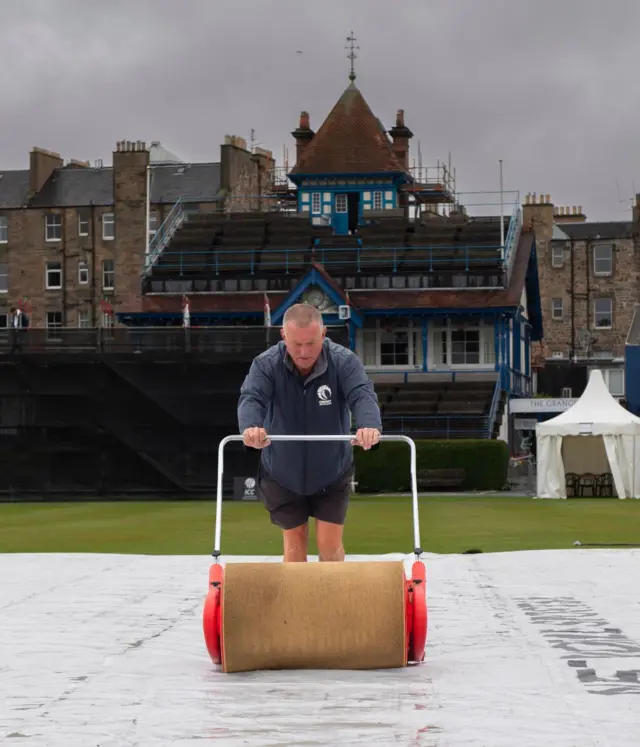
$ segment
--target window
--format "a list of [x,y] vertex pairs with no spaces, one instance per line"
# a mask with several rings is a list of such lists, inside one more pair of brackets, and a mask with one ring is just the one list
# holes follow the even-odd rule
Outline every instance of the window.
[[5,216],[0,216],[0,243],[8,243],[8,218]]
[[402,330],[389,331],[380,329],[380,366],[386,366],[409,365],[409,332]]
[[89,236],[89,217],[85,214],[79,214],[78,219],[78,236]]
[[383,206],[383,199],[382,192],[377,191],[373,193],[373,210],[381,210]]
[[46,311],[45,323],[47,331],[47,339],[52,340],[59,339],[58,331],[62,328],[62,313],[59,311]]
[[89,271],[88,262],[84,260],[80,260],[78,263],[78,283],[83,285],[88,284],[89,280]]
[[612,396],[617,396],[621,397],[624,396],[624,373],[623,369],[609,369],[606,373],[605,379],[607,383],[610,392]]
[[[451,365],[467,365],[480,363],[480,329],[451,329]],[[443,339],[443,343],[446,344]]]
[[612,275],[613,269],[613,247],[610,245],[597,245],[593,247],[593,270],[595,275],[603,276]]
[[552,245],[552,267],[557,268],[563,267],[564,263],[564,250],[562,245]]
[[62,267],[60,262],[56,261],[46,262],[46,290],[61,289],[62,285]]
[[597,329],[610,329],[612,326],[612,298],[600,298],[594,300],[594,327]]
[[563,299],[559,298],[552,298],[552,319],[557,320],[561,320],[563,317]]
[[115,221],[113,213],[106,213],[102,215],[102,236],[103,240],[113,240],[115,237]]
[[49,214],[45,216],[45,239],[47,242],[60,241],[62,234],[62,225],[61,216],[58,214]]
[[336,213],[348,213],[348,203],[347,194],[341,193],[336,195],[335,202]]
[[157,228],[158,216],[156,212],[150,212],[149,217],[149,236],[152,237],[156,234]]
[[8,280],[9,270],[8,263],[0,263],[0,293],[8,293],[9,289],[9,285]]
[[7,313],[4,312],[0,313],[0,329],[9,328],[9,314]]
[[317,214],[321,214],[321,193],[314,192],[316,193],[312,193],[312,213]]
[[78,310],[78,328],[83,329],[90,328],[90,312],[87,310]]
[[115,287],[115,264],[113,259],[108,259],[103,261],[103,290],[113,290]]

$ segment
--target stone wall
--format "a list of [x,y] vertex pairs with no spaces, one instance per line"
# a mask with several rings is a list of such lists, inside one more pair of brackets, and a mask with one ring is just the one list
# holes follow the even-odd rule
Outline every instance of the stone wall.
[[[542,195],[538,199],[523,206],[523,219],[525,230],[534,230],[536,241],[544,331],[543,355],[548,358],[559,352],[567,359],[574,355],[580,358],[599,353],[610,353],[615,357],[624,356],[624,344],[630,326],[635,304],[640,300],[640,259],[634,238],[630,234],[620,238],[598,237],[597,233],[585,240],[553,240],[554,220],[562,230],[563,219],[554,208],[547,195]],[[597,276],[594,272],[594,247],[600,244],[613,246],[613,269],[610,276]],[[600,298],[612,298],[612,329],[599,329],[594,326],[594,301]],[[554,298],[562,302],[562,318],[553,318]],[[553,266],[554,246],[557,252],[562,251],[562,266]],[[614,231],[619,235],[621,230],[618,225]]]
[[221,186],[226,196],[225,210],[229,212],[241,212],[269,210],[275,199],[268,196],[271,188],[271,180],[275,162],[271,151],[256,148],[254,153],[250,152],[244,139],[234,136],[225,136],[225,144],[221,146]]

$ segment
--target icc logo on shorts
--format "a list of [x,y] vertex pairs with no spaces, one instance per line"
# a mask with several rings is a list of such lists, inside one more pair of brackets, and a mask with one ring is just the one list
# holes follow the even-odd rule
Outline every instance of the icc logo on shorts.
[[332,403],[331,397],[332,393],[330,387],[326,385],[319,386],[317,391],[318,403],[321,406],[331,405]]

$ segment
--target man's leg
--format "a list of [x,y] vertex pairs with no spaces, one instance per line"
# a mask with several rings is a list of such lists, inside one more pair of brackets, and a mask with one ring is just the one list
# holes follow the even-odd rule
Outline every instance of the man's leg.
[[343,525],[328,522],[316,519],[316,532],[318,551],[320,561],[344,561],[345,557],[345,553],[343,545]]
[[283,529],[284,562],[306,562],[308,553],[308,524],[306,523],[292,529]]
[[312,504],[312,511],[316,521],[316,533],[319,561],[345,561],[345,552],[343,544],[343,532],[351,489],[352,474],[349,474],[319,494],[313,497]]
[[267,509],[270,515],[271,522],[283,531],[283,548],[284,562],[306,562],[308,551],[308,530],[309,504],[303,497],[297,496],[286,489],[270,478],[260,474],[257,487],[257,495]]

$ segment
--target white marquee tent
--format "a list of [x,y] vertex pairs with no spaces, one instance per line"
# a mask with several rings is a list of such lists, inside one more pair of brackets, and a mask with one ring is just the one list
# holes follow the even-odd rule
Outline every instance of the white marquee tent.
[[583,474],[587,473],[596,474],[611,473],[616,493],[619,498],[640,498],[640,469],[636,469],[636,460],[640,455],[640,419],[620,405],[610,393],[599,370],[593,370],[582,396],[574,405],[559,415],[547,421],[537,424],[536,430],[537,448],[537,498],[567,498],[566,473]]

